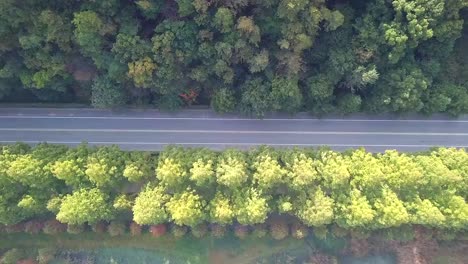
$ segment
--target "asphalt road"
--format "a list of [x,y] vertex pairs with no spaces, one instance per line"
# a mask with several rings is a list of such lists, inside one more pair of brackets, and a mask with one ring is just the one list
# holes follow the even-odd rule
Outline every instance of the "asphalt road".
[[175,114],[163,113],[154,110],[142,111],[133,110],[113,111],[86,109],[48,109],[0,108],[0,144],[11,143],[20,141],[32,144],[43,142],[76,145],[84,141],[94,145],[118,145],[124,149],[137,150],[161,150],[167,145],[176,144],[188,147],[208,147],[214,149],[233,147],[245,149],[260,145],[271,145],[277,147],[314,147],[326,145],[338,150],[361,147],[365,147],[368,151],[379,152],[388,149],[396,149],[402,151],[420,151],[436,146],[468,147],[468,117],[453,119],[438,117],[427,119],[419,117],[408,117],[404,119],[397,119],[390,117],[376,117],[356,116],[345,118],[332,117],[321,119],[312,119],[304,115],[298,115],[293,118],[275,115],[261,120],[235,116],[219,116],[207,110],[193,110],[180,112]]

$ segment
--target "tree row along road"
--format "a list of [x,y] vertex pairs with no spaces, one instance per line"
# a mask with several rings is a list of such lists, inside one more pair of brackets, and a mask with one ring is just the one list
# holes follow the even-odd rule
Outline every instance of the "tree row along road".
[[313,119],[302,116],[291,118],[280,116],[269,117],[262,120],[235,116],[220,116],[206,110],[197,110],[185,111],[174,114],[148,110],[144,111],[128,110],[115,112],[111,111],[86,109],[48,109],[0,108],[0,143],[5,144],[19,141],[34,144],[44,142],[73,145],[85,142],[94,145],[119,145],[122,149],[135,150],[161,150],[167,145],[176,144],[188,147],[206,147],[217,150],[229,147],[241,148],[245,149],[260,145],[269,145],[277,147],[306,147],[329,146],[335,150],[363,147],[370,151],[378,152],[388,149],[396,149],[402,151],[421,151],[435,146],[458,147],[468,147],[468,118],[450,119],[439,118],[435,119],[410,118],[404,119],[358,117]]

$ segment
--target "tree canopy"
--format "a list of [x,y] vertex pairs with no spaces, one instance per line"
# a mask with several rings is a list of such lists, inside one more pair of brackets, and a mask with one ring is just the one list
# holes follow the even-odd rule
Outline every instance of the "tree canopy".
[[159,153],[122,151],[115,147],[91,147],[84,145],[73,148],[44,144],[31,148],[23,144],[0,147],[0,224],[9,225],[37,218],[52,217],[63,223],[71,225],[94,224],[103,221],[121,220],[132,221],[140,225],[155,225],[172,223],[181,228],[188,227],[197,230],[207,222],[218,225],[255,225],[264,224],[270,216],[286,215],[301,224],[325,232],[330,226],[359,231],[387,230],[412,225],[419,225],[445,232],[467,231],[468,227],[468,206],[466,198],[468,193],[468,154],[464,149],[440,148],[421,153],[412,154],[393,151],[375,154],[367,152],[363,149],[352,150],[341,153],[325,149],[276,149],[265,147],[244,151],[232,149],[216,152],[206,149],[186,149],[178,147],[170,147]]
[[365,1],[303,0],[208,1],[200,0],[77,1],[67,2],[29,0],[19,6],[14,0],[3,0],[0,7],[0,100],[7,101],[75,102],[88,103],[100,108],[118,107],[128,104],[154,105],[163,108],[174,109],[193,104],[209,105],[221,113],[236,111],[261,117],[270,111],[296,112],[304,111],[320,114],[332,112],[344,114],[362,111],[375,112],[417,112],[428,113],[445,112],[455,115],[468,112],[468,59],[467,0],[400,0],[396,1],[374,0]]

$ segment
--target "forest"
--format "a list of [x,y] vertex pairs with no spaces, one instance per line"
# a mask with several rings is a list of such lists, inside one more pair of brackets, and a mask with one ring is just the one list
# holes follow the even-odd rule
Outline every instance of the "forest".
[[156,107],[171,110],[193,105],[209,106],[221,113],[237,111],[247,115],[262,116],[271,111],[289,112],[307,111],[314,114],[367,112],[374,113],[394,113],[417,112],[428,114],[441,112],[453,115],[468,113],[468,28],[466,24],[468,1],[464,0],[150,0],[89,0],[71,1],[49,0],[1,0],[0,5],[0,102],[84,103],[100,108],[112,108],[126,106]]
[[10,233],[18,230],[35,233],[41,230],[50,235],[67,229],[71,233],[82,232],[87,225],[96,232],[110,222],[109,231],[118,236],[130,225],[131,232],[141,232],[141,226],[147,226],[153,234],[164,234],[168,224],[176,236],[182,236],[190,230],[195,237],[206,233],[209,227],[213,233],[220,235],[233,226],[238,237],[245,236],[249,230],[259,236],[266,235],[267,223],[274,239],[282,239],[291,232],[292,237],[304,238],[312,227],[316,236],[326,236],[329,231],[337,235],[351,231],[360,234],[383,231],[398,239],[411,236],[412,228],[418,226],[433,230],[442,238],[449,239],[460,233],[466,234],[468,227],[468,154],[465,150],[452,148],[438,148],[423,153],[407,154],[390,151],[378,154],[372,154],[361,149],[339,153],[326,148],[276,150],[267,146],[245,151],[233,149],[217,152],[206,149],[189,149],[170,147],[159,153],[122,151],[115,146],[93,147],[83,144],[73,148],[57,145],[40,144],[34,147],[19,143],[1,147],[0,153],[0,222],[3,231]]

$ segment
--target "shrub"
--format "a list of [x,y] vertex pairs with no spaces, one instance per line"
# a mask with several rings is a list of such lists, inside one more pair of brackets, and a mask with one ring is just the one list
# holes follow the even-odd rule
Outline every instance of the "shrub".
[[249,234],[249,230],[248,226],[242,225],[236,225],[234,228],[234,235],[240,239],[245,239]]
[[41,231],[43,227],[43,223],[39,221],[35,220],[31,220],[31,221],[26,222],[24,226],[24,230],[26,233],[33,234],[37,234]]
[[108,226],[108,232],[110,235],[111,236],[119,236],[125,234],[126,230],[126,227],[124,223],[119,221],[111,221],[109,225]]
[[338,261],[336,258],[336,257],[325,254],[321,252],[314,252],[314,253],[310,258],[310,263],[317,264],[331,264],[338,263]]
[[45,222],[43,228],[43,232],[46,234],[53,235],[65,232],[67,229],[67,225],[59,222],[58,220],[54,219],[50,219]]
[[281,240],[285,238],[289,235],[289,228],[287,222],[282,219],[273,219],[270,224],[270,232],[272,237],[276,240]]
[[308,228],[306,226],[299,222],[296,222],[292,224],[291,229],[291,236],[297,239],[302,239],[308,236],[309,232]]
[[152,225],[149,230],[152,235],[152,236],[156,237],[160,237],[166,234],[167,230],[167,228],[165,224],[159,224],[157,225]]
[[18,261],[25,256],[25,252],[22,250],[14,248],[15,249],[11,249],[4,253],[2,258],[1,259],[1,263],[4,264],[17,264]]
[[210,228],[211,230],[211,235],[216,238],[220,238],[225,236],[226,230],[227,229],[225,225],[216,224],[212,224]]
[[208,227],[205,222],[196,226],[191,229],[192,235],[197,238],[200,238],[205,236],[208,231]]
[[101,221],[94,223],[89,226],[91,226],[91,230],[96,233],[101,234],[105,233],[107,229],[107,226],[105,222]]
[[257,224],[253,226],[253,229],[252,234],[254,237],[261,238],[265,237],[268,233],[267,226],[266,224]]
[[56,250],[57,249],[51,248],[39,248],[38,251],[37,262],[40,264],[48,264],[55,258]]
[[24,223],[16,223],[18,224],[10,225],[5,226],[5,232],[8,234],[15,233],[24,232]]
[[332,234],[334,237],[341,238],[345,237],[349,234],[349,230],[348,230],[337,225],[333,225],[331,229]]
[[85,231],[85,225],[69,225],[71,224],[67,225],[67,232],[71,234],[79,234]]
[[317,227],[313,229],[314,234],[317,238],[322,240],[326,239],[328,234],[328,230],[326,226],[320,226],[322,227]]
[[171,229],[171,231],[172,235],[176,238],[180,238],[184,236],[187,233],[188,229],[186,226],[173,225]]
[[129,227],[130,231],[130,234],[133,236],[137,236],[141,235],[142,231],[142,226],[134,222],[131,222]]

